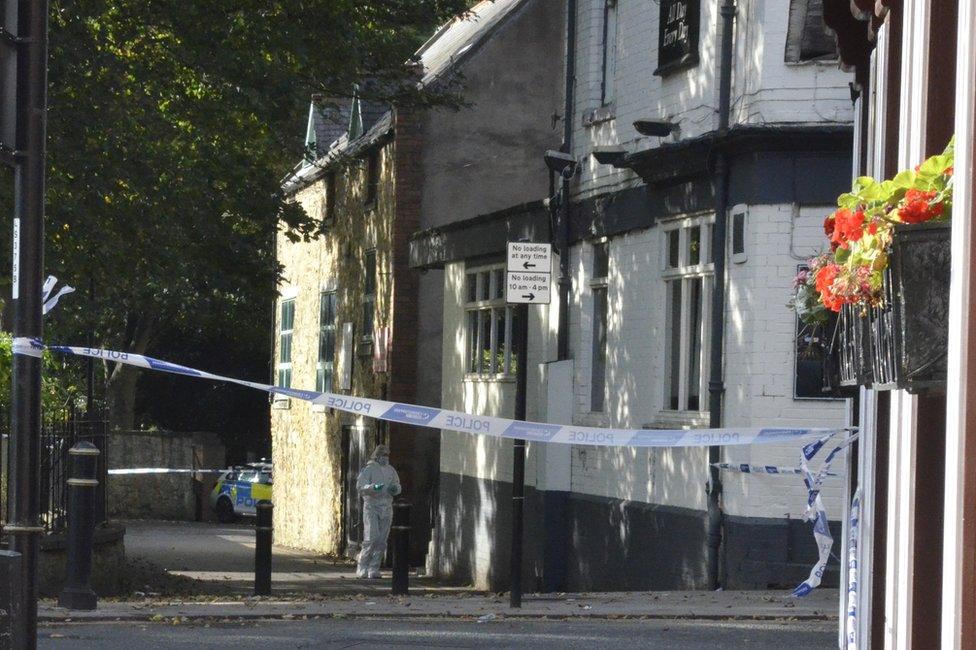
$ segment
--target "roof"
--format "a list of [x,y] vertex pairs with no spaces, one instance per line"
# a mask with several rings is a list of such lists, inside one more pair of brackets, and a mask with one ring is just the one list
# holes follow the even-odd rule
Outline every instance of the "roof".
[[[392,111],[384,104],[354,99],[339,110],[323,111],[311,111],[316,140],[315,152],[318,157],[314,164],[306,166],[301,163],[283,183],[286,192],[294,192],[304,185],[315,180],[330,163],[342,157],[352,155],[378,142],[392,131]],[[478,46],[517,8],[529,0],[482,0],[464,14],[444,24],[415,53],[423,66],[419,86],[426,87],[445,79],[476,51]],[[354,101],[360,101],[363,131],[362,135],[352,140],[348,139],[348,129]]]

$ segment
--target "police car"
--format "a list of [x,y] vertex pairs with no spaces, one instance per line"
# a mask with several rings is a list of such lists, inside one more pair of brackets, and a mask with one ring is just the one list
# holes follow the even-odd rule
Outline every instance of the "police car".
[[272,464],[265,462],[259,462],[231,468],[221,474],[210,496],[211,506],[219,521],[223,523],[231,523],[239,516],[255,516],[258,502],[272,501]]

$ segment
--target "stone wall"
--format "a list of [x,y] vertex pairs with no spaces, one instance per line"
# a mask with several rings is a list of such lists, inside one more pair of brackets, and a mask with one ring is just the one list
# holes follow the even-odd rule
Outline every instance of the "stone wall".
[[[134,518],[184,520],[210,519],[209,494],[218,478],[217,474],[206,474],[198,481],[193,474],[159,474],[155,475],[109,476],[106,491],[106,513],[109,518]],[[109,444],[109,469],[147,467],[219,469],[226,466],[225,449],[215,434],[199,432],[187,433],[164,431],[130,431],[111,433]]]
[[[368,397],[384,397],[388,383],[387,373],[373,370],[373,341],[360,336],[363,328],[364,258],[367,251],[376,250],[376,298],[374,314],[374,332],[392,325],[394,276],[392,255],[395,200],[394,165],[395,143],[388,138],[374,145],[379,157],[379,175],[375,203],[365,203],[366,162],[362,156],[334,163],[330,173],[334,174],[334,197],[327,197],[327,176],[321,177],[297,191],[294,197],[311,216],[323,217],[327,200],[333,200],[335,217],[316,240],[291,242],[283,232],[278,235],[277,258],[284,268],[280,296],[295,301],[291,356],[292,372],[291,387],[310,390],[316,388],[316,368],[319,354],[320,304],[322,291],[336,291],[336,342],[333,391]],[[275,519],[276,543],[329,554],[338,554],[343,550],[343,474],[342,425],[359,426],[372,429],[373,423],[320,408],[303,401],[277,398],[271,410],[273,460],[275,464]],[[338,389],[344,370],[341,352],[343,323],[353,323],[353,350],[347,361],[352,364],[350,391]],[[279,339],[281,310],[276,310],[275,362],[280,361]]]

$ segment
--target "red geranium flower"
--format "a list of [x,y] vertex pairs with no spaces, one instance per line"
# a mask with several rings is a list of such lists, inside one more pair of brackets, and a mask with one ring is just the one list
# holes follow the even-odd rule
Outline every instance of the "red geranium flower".
[[902,222],[911,224],[924,222],[940,216],[943,211],[943,205],[939,203],[932,204],[931,202],[937,195],[937,191],[924,191],[910,188],[906,193],[903,206],[899,208],[898,213]]
[[849,244],[858,240],[863,236],[864,230],[865,214],[859,210],[855,212],[841,208],[833,215],[834,227],[831,237],[831,242],[843,248],[849,248]]
[[839,265],[835,264],[828,264],[817,271],[815,279],[815,287],[820,294],[823,304],[832,311],[839,312],[844,302],[842,298],[835,295],[832,289],[833,283],[841,269]]

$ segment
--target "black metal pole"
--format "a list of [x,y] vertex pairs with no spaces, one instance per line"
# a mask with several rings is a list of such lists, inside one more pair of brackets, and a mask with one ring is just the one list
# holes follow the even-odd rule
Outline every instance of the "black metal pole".
[[271,595],[272,552],[273,518],[273,506],[271,502],[264,501],[256,504],[256,519],[255,572],[254,595]]
[[[716,153],[714,174],[715,204],[715,222],[713,230],[712,251],[714,270],[714,285],[711,304],[712,318],[710,333],[709,422],[710,429],[722,427],[722,406],[725,389],[723,377],[726,252],[726,216],[728,205],[728,165],[724,140],[729,128],[734,19],[736,11],[735,0],[724,0],[720,13],[722,39],[719,63],[719,118],[718,135],[720,142]],[[708,451],[709,479],[707,490],[707,575],[710,590],[720,587],[720,556],[723,516],[720,497],[722,488],[719,472],[715,464],[720,462],[720,446],[711,446]]]
[[94,444],[81,440],[68,451],[71,462],[71,475],[68,480],[68,532],[67,583],[59,598],[59,607],[77,610],[95,610],[97,606],[97,597],[90,584],[94,538],[95,516],[95,491],[99,483],[97,476],[100,451]]
[[392,588],[390,592],[394,595],[409,595],[409,547],[410,523],[410,512],[411,504],[406,501],[397,501],[393,506],[393,517],[392,528],[394,540],[393,555]]
[[[510,606],[514,608],[521,608],[522,595],[523,516],[525,455],[526,444],[524,439],[514,439],[513,481],[512,485],[513,513],[511,551]],[[527,355],[528,321],[529,312],[528,305],[520,305],[515,308],[516,318],[514,336],[517,369],[516,376],[516,393],[514,417],[518,420],[526,420]]]
[[[559,308],[557,331],[557,360],[565,360],[569,358],[569,304],[571,285],[570,257],[569,248],[571,233],[570,177],[561,174],[561,192],[559,210],[558,230],[556,234],[556,242],[560,257],[558,282]],[[564,153],[572,154],[572,139],[574,123],[575,70],[576,64],[575,46],[576,42],[576,0],[566,0],[566,35],[565,54],[566,58],[563,121],[563,141],[561,149]]]
[[[17,68],[16,149],[19,153],[15,170],[14,233],[14,267],[12,276],[13,334],[14,338],[42,336],[41,299],[43,264],[43,220],[44,216],[47,60],[47,0],[18,0],[17,36],[20,40]],[[23,615],[17,623],[24,648],[35,648],[37,641],[36,617],[37,613],[36,569],[39,535],[44,531],[39,518],[39,490],[41,397],[41,358],[18,354],[13,359],[11,402],[11,434],[8,466],[9,522],[4,531],[12,536],[12,550],[23,555],[19,579]]]

